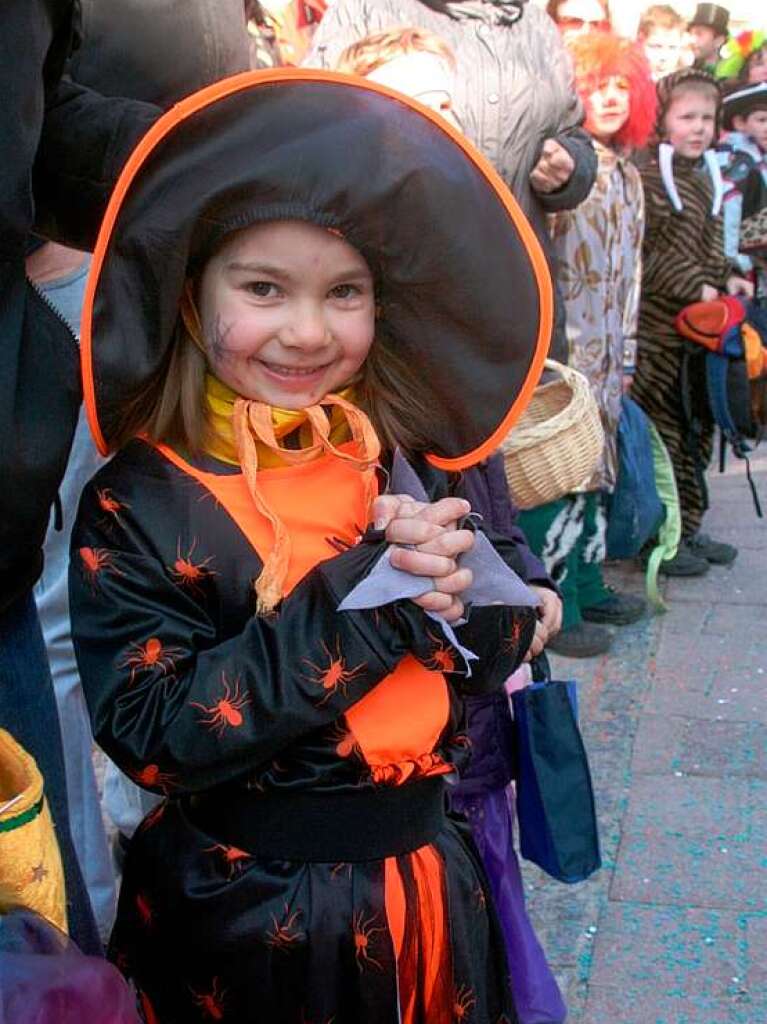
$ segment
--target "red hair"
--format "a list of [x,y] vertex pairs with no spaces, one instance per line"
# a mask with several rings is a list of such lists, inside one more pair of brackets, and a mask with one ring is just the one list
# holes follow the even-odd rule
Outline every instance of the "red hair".
[[640,45],[607,32],[581,34],[568,42],[568,48],[574,61],[577,90],[583,100],[599,88],[600,82],[612,76],[624,77],[629,82],[629,118],[613,139],[618,145],[632,149],[642,148],[647,142],[656,118],[657,97],[648,62]]

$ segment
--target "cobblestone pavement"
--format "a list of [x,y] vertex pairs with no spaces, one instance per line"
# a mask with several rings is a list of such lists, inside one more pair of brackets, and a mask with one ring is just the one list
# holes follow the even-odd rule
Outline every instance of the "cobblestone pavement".
[[[731,460],[725,475],[711,474],[711,507],[703,527],[708,533],[737,545],[741,553],[732,568],[715,567],[702,579],[665,582],[669,611],[619,631],[613,650],[605,657],[580,661],[551,658],[556,677],[580,680],[582,727],[589,751],[600,819],[604,867],[591,880],[576,886],[562,886],[528,865],[524,866],[529,909],[570,1006],[569,1024],[765,1024],[767,1020],[767,603],[767,522],[756,519],[742,464]],[[641,594],[643,574],[629,566],[609,571],[613,585]],[[767,452],[752,461],[763,504],[767,505]]]

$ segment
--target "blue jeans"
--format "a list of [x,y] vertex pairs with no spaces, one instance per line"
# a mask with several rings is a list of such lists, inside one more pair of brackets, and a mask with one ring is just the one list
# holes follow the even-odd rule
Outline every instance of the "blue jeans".
[[30,592],[0,612],[0,727],[5,728],[35,759],[44,778],[46,794],[55,826],[65,872],[70,935],[82,951],[88,954],[100,955],[103,951],[70,833],[65,772],[60,728],[46,653],[35,605]]

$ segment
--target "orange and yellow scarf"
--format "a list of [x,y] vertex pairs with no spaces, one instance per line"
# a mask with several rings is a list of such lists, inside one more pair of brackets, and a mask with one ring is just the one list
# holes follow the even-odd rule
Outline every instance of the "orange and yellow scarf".
[[[228,464],[240,466],[250,493],[258,509],[271,523],[274,533],[274,545],[255,584],[258,613],[271,612],[281,598],[290,561],[291,543],[287,529],[265,500],[258,483],[258,469],[290,465],[301,465],[327,454],[354,465],[362,474],[368,510],[374,497],[376,465],[380,454],[380,442],[368,417],[354,402],[353,387],[324,397],[322,403],[299,410],[286,410],[241,397],[211,374],[206,374],[205,387],[206,414],[210,428],[210,440],[206,445],[206,453]],[[298,446],[290,448],[283,446],[280,442],[297,431]]]

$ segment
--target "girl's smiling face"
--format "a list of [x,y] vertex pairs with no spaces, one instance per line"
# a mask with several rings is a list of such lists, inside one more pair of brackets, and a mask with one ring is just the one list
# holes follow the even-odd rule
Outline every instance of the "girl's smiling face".
[[714,96],[700,90],[685,90],[677,93],[672,100],[663,120],[664,136],[680,156],[693,159],[700,157],[711,144],[714,137],[717,105]]
[[331,231],[303,221],[275,221],[249,227],[233,234],[204,267],[199,290],[199,309],[208,361],[213,374],[243,397],[288,409],[305,408],[347,385],[363,364],[374,339],[375,304],[373,279],[367,263],[357,250]]

